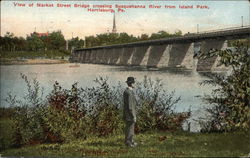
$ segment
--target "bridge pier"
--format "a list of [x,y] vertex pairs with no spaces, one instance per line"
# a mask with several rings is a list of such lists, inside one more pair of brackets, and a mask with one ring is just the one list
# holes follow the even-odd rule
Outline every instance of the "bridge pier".
[[[214,71],[219,70],[223,67],[217,67],[218,60],[219,60],[217,56],[216,56],[205,59],[199,59],[198,61],[196,70],[199,71]],[[227,47],[227,41],[223,40],[218,41],[212,40],[207,40],[202,42],[201,41],[200,51],[203,52],[208,52],[213,49],[223,50],[224,49]],[[215,64],[216,62],[216,66]]]
[[116,65],[123,65],[121,63],[122,57],[124,53],[124,48],[120,48],[118,54],[119,52],[118,58],[116,62]]
[[109,54],[107,52],[107,48],[103,48],[103,57],[102,64],[107,64],[108,63],[109,55],[108,57]]
[[168,45],[167,45],[164,51],[160,60],[157,65],[157,67],[168,67],[168,65],[170,57],[170,52],[172,48],[172,45],[170,44]]
[[80,53],[81,57],[80,58],[80,62],[82,63],[86,62],[85,61],[84,62],[85,58],[86,53]]
[[136,49],[137,48],[133,47],[131,55],[127,62],[128,63],[126,64],[131,66],[132,64],[132,60],[134,56]]
[[187,52],[186,52],[184,57],[180,64],[182,68],[183,67],[189,69],[195,69],[196,67],[196,60],[197,60],[199,59],[194,59],[194,54],[195,52],[194,47],[194,43],[190,43],[188,47]]
[[151,46],[150,54],[149,55],[147,65],[149,67],[157,67],[158,64],[167,46],[168,45],[163,44],[165,45],[155,45]]
[[133,55],[131,61],[131,65],[138,66],[139,66],[144,57],[149,46],[138,46],[140,47],[135,47],[134,50]]
[[140,64],[142,66],[147,66],[147,65],[149,58],[150,53],[152,48],[152,46],[149,46],[147,49],[145,54]]
[[114,65],[116,65],[118,62],[118,60],[122,52],[122,48],[114,48],[112,51],[112,60],[111,64]]
[[88,50],[84,53],[86,53],[85,59],[85,63],[89,63],[90,51]]
[[95,62],[96,50],[91,50],[90,61],[90,63],[94,63],[95,65]]
[[[193,49],[192,43],[180,43],[178,44],[174,44],[173,43],[172,48],[170,52],[170,56],[168,66],[171,67],[177,67],[181,66],[182,63],[185,57],[188,52],[188,50],[192,49],[190,50],[192,51]],[[185,63],[187,65],[191,63]],[[193,55],[193,52],[191,52],[192,53]],[[183,66],[185,66],[184,64]]]
[[120,61],[120,65],[127,65],[129,60],[132,55],[133,51],[133,47],[126,47],[124,48],[123,49],[123,53],[121,55]]
[[96,55],[95,62],[96,64],[100,64],[100,57],[101,53],[100,50],[97,49],[96,51]]
[[111,54],[112,49],[109,49],[109,48],[105,50],[105,57],[106,59],[105,64],[110,64],[111,62],[112,56],[112,52]]

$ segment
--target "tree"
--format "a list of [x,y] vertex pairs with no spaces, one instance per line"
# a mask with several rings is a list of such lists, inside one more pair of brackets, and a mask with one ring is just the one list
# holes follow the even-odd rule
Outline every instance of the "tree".
[[214,56],[220,56],[220,62],[226,66],[231,66],[232,70],[231,74],[227,76],[217,74],[210,76],[212,80],[208,80],[202,83],[207,84],[213,85],[218,87],[213,91],[212,96],[206,96],[205,100],[212,104],[216,104],[211,108],[207,109],[213,118],[205,125],[205,129],[209,131],[230,131],[242,129],[249,129],[249,117],[248,117],[250,110],[250,55],[248,51],[248,47],[244,46],[240,43],[236,43],[235,52],[229,49],[223,50],[215,50],[208,52],[202,52],[199,58],[208,58]]
[[182,35],[182,31],[181,30],[177,30],[176,32],[175,30],[175,34],[173,36],[177,37]]
[[149,38],[150,37],[146,34],[142,34],[140,38],[140,40],[148,40]]
[[48,48],[52,50],[60,50],[65,49],[66,43],[66,42],[63,35],[61,31],[55,31],[51,33],[50,33],[48,37],[49,43],[49,44]]
[[9,32],[6,32],[5,36],[4,34],[3,42],[3,46],[5,49],[5,50],[9,51],[13,51],[14,49],[14,42],[13,37],[14,39],[14,34]]
[[28,35],[26,39],[28,44],[28,49],[33,51],[44,50],[45,48],[44,42],[42,40],[35,32],[33,33],[29,36]]
[[84,40],[80,39],[78,38],[80,37],[75,37],[77,38],[73,38],[70,40],[69,41],[68,45],[69,43],[69,49],[76,48],[83,48],[84,46]]
[[150,39],[155,39],[166,38],[173,37],[177,37],[182,35],[182,32],[179,30],[177,31],[173,34],[171,34],[165,31],[162,30],[156,33],[151,34]]
[[86,45],[86,47],[92,47],[97,45],[96,38],[93,36],[87,36],[89,37],[85,37]]

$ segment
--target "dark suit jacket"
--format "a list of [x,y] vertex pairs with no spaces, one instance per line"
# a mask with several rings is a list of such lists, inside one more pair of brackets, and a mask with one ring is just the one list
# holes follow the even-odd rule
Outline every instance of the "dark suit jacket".
[[131,89],[127,88],[126,89],[124,92],[123,96],[124,102],[123,119],[126,121],[135,121],[136,119],[136,109],[137,103],[134,92]]

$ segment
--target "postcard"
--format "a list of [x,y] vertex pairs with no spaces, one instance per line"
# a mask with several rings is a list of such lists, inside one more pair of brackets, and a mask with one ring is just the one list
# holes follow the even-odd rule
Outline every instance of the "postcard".
[[0,157],[192,157],[206,156],[211,157],[249,157],[250,97],[249,77],[250,39],[250,1],[244,0],[89,0],[1,0],[0,73],[1,71],[0,90],[0,125]]

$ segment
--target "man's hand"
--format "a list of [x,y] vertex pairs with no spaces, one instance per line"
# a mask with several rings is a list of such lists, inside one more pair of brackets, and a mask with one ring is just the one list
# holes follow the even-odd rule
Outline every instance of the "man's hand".
[[136,117],[134,117],[133,120],[133,122],[136,122]]

